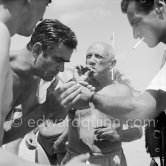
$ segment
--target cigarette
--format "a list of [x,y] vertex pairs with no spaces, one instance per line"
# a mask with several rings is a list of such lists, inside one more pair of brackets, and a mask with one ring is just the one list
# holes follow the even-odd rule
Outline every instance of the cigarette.
[[133,50],[135,49],[143,42],[144,38],[141,39],[134,45]]
[[68,140],[65,144],[66,145],[70,144],[69,143]]

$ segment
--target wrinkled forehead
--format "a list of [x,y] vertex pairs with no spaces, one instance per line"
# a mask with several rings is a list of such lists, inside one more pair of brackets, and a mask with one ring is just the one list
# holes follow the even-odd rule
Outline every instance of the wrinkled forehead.
[[114,58],[114,51],[112,47],[108,45],[100,44],[93,44],[95,45],[91,45],[88,49],[86,54],[88,55],[89,54],[96,54],[101,55],[101,56],[106,58],[109,57]]

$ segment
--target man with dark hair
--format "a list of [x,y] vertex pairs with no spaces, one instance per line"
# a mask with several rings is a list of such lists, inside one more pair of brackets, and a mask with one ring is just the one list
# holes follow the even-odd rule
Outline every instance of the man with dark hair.
[[[21,104],[23,115],[22,122],[24,123],[20,126],[23,130],[21,134],[23,135],[34,128],[37,124],[30,129],[29,130],[28,122],[25,115],[28,114],[29,119],[33,119],[35,120],[42,119],[43,115],[47,117],[57,114],[57,120],[59,115],[62,119],[66,116],[67,112],[64,111],[58,112],[58,105],[56,105],[57,113],[54,107],[54,103],[49,101],[49,99],[40,104],[39,103],[38,95],[39,85],[41,78],[46,81],[51,81],[55,78],[54,82],[58,82],[57,74],[64,71],[64,63],[70,61],[71,54],[77,45],[77,40],[75,34],[66,26],[57,20],[49,20],[47,19],[38,24],[33,33],[30,41],[24,49],[16,51],[11,52],[10,57],[10,64],[12,68],[13,72],[13,92],[13,108]],[[12,137],[13,141],[15,136],[7,137],[6,135],[11,134],[14,130],[18,131],[19,128],[14,128],[13,126],[13,130],[6,132],[5,138],[3,142],[8,142]],[[71,82],[61,86],[62,89],[67,86],[73,85],[73,83]],[[9,120],[13,110],[11,110],[7,117]],[[75,90],[76,89],[81,86],[76,86]],[[59,94],[57,92],[57,99]],[[28,131],[26,130],[28,127]],[[16,137],[20,137],[18,135]]]
[[[64,118],[66,115],[65,109],[61,109],[61,112],[59,112],[59,108],[57,104],[50,101],[51,99],[48,97],[46,101],[39,103],[38,95],[39,85],[41,78],[46,81],[52,81],[55,77],[55,82],[59,81],[58,80],[57,74],[64,71],[64,63],[70,61],[71,54],[77,45],[77,40],[75,35],[73,31],[69,28],[57,20],[50,20],[46,19],[39,24],[35,29],[32,35],[31,40],[25,48],[17,51],[13,51],[10,55],[10,64],[12,69],[13,83],[13,102],[12,109],[16,106],[21,104],[23,115],[21,119],[22,125],[20,125],[20,128],[16,128],[12,127],[13,130],[6,132],[4,138],[4,142],[8,142],[26,134],[28,130],[32,130],[37,125],[36,121],[40,119],[42,120],[43,116],[48,117],[55,114],[55,118]],[[74,165],[74,163],[78,165],[84,165],[82,161],[88,160],[88,155],[86,155],[74,160],[69,164]],[[55,97],[60,97],[60,91],[63,91],[63,88],[67,88],[74,84],[72,81],[61,86],[57,91]],[[30,128],[30,124],[27,118],[33,120],[34,127]],[[13,110],[11,110],[7,117],[8,120],[12,114]],[[77,89],[81,86],[77,84],[73,90]],[[30,164],[28,161],[27,165],[37,165],[35,164]],[[55,105],[49,105],[53,103]],[[27,163],[21,163],[25,165]]]

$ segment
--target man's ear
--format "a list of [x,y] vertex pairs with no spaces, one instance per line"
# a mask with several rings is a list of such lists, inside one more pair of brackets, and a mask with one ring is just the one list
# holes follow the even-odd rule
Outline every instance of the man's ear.
[[42,46],[43,45],[39,42],[38,42],[34,44],[32,50],[33,57],[36,59],[43,51]]
[[166,10],[166,2],[165,4],[164,0],[155,0],[155,4],[153,5],[155,5],[155,9],[156,13],[158,13],[160,19],[164,19],[165,18]]
[[113,68],[116,64],[117,63],[116,59],[111,59],[110,66]]

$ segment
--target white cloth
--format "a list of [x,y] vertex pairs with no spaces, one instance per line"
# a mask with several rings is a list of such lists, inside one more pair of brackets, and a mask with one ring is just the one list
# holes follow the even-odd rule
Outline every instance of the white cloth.
[[[39,87],[39,89],[36,95],[37,95],[38,101],[40,104],[44,103],[46,99],[47,92],[47,88],[51,85],[52,81],[45,81],[41,79]],[[73,77],[72,72],[72,70],[66,69],[65,72],[61,73],[59,73],[57,77],[59,78],[59,82],[58,80],[55,90],[61,86],[66,82],[67,82]]]
[[146,89],[147,90],[151,90],[149,89],[154,90],[161,90],[166,91],[166,63],[162,68],[157,74]]

